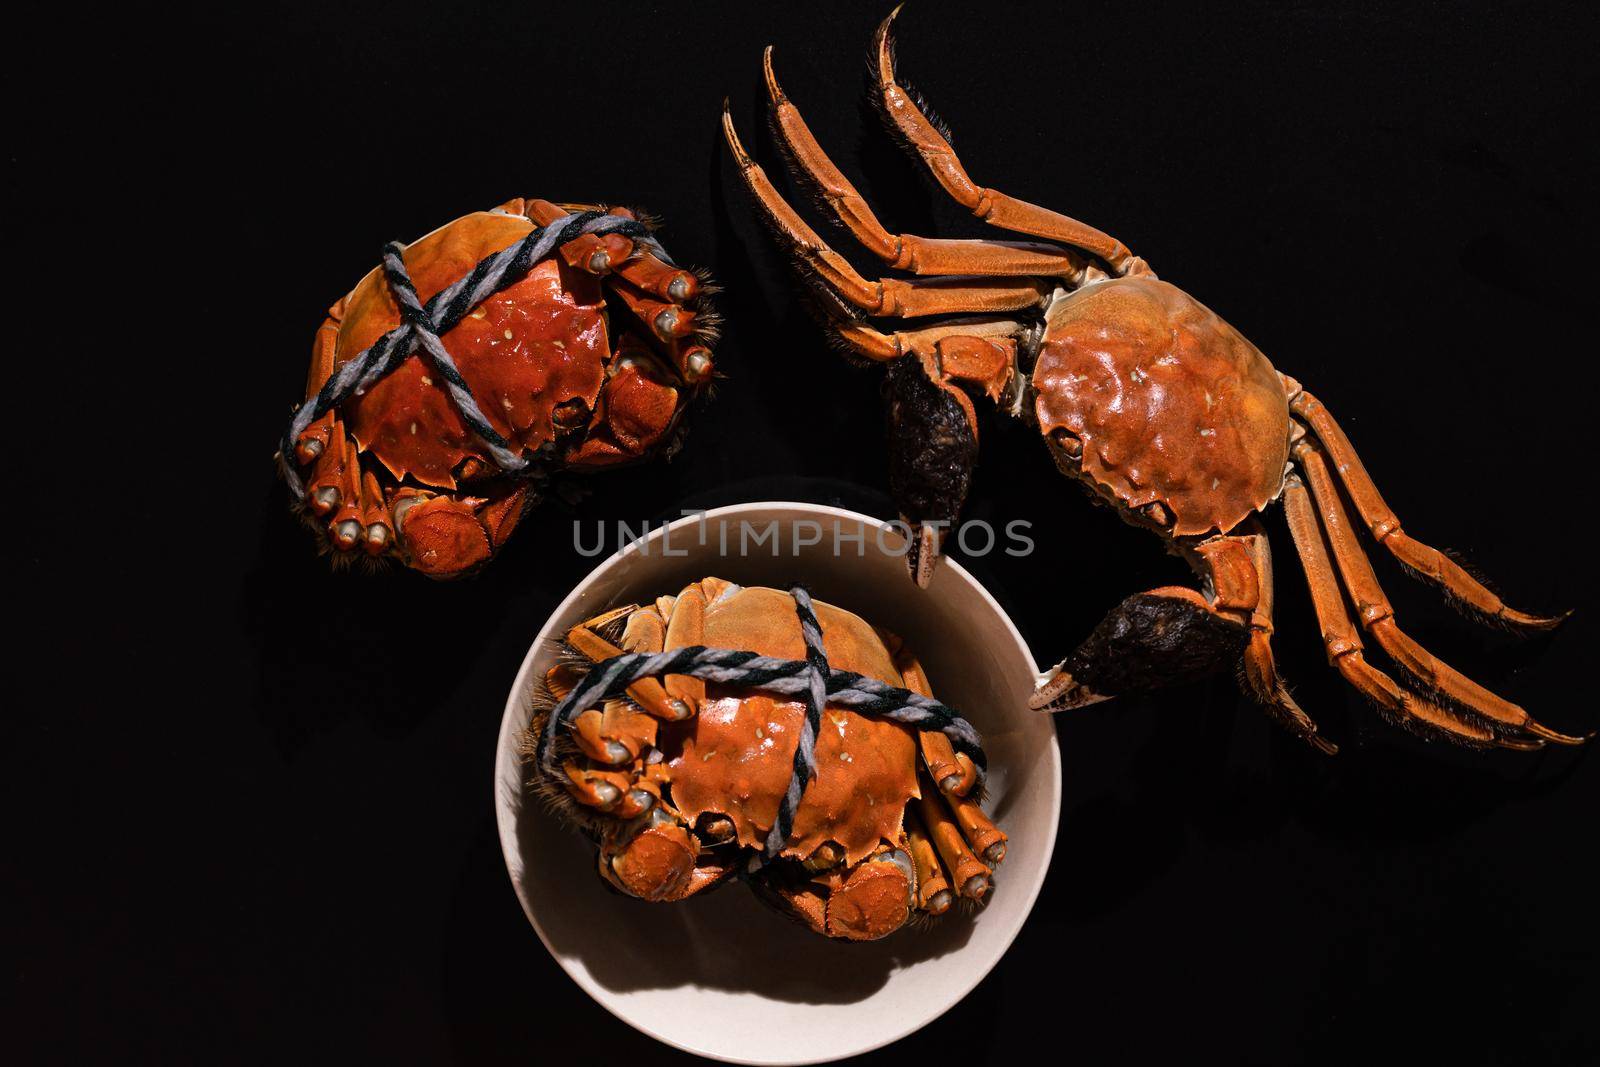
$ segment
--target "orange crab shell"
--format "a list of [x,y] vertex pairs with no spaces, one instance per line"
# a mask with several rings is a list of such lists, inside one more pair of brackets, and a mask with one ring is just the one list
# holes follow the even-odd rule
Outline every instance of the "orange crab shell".
[[1039,428],[1048,437],[1062,429],[1081,441],[1081,472],[1108,496],[1134,510],[1158,503],[1170,513],[1173,536],[1227,532],[1282,492],[1289,447],[1289,419],[1281,378],[1264,355],[1227,322],[1176,287],[1149,276],[1131,276],[1094,283],[1053,304],[1033,377]]
[[[712,684],[694,719],[663,728],[662,748],[678,752],[671,760],[673,801],[692,826],[702,813],[717,812],[733,820],[740,845],[760,848],[775,821],[780,800],[790,781],[803,711],[801,704]],[[834,841],[844,850],[846,863],[854,863],[900,837],[905,805],[917,795],[917,749],[912,731],[898,724],[829,706],[823,712],[816,747],[817,772],[802,797],[783,856],[804,859],[825,842]],[[786,659],[805,659],[805,648],[791,596],[774,588],[742,588],[719,600],[728,583],[710,578],[702,584],[708,601],[703,642],[710,647],[739,648]],[[830,664],[898,686],[904,684],[882,635],[858,616],[827,604],[814,602]]]
[[[600,410],[612,356],[601,278],[572,268],[558,256],[539,262],[524,278],[490,297],[441,338],[491,424],[519,450],[551,445],[564,436],[556,412],[575,412],[600,435],[595,442],[577,434],[561,442],[568,466],[601,466],[634,458],[672,423],[680,401],[667,373],[643,355],[629,363],[630,373],[605,391],[610,410]],[[435,488],[454,489],[461,463],[471,457],[492,469],[493,461],[453,407],[433,369],[420,354],[413,354],[383,379],[344,404],[345,420],[359,447],[375,456],[397,480],[408,477]],[[403,257],[421,301],[470,272],[478,261],[523,239],[534,227],[517,200],[498,209],[466,215],[412,243]],[[401,315],[380,270],[374,269],[342,301],[334,366],[342,365],[401,323]]]

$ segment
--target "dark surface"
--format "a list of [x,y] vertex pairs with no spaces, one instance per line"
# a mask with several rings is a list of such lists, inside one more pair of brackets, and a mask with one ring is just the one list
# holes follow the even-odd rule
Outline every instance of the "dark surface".
[[[53,289],[22,304],[44,333],[11,357],[49,357],[49,397],[12,408],[44,417],[15,438],[7,527],[24,527],[12,621],[25,633],[4,729],[8,822],[7,1046],[96,1059],[671,1063],[682,1058],[614,1021],[573,986],[539,944],[513,897],[493,831],[489,773],[502,700],[532,633],[591,563],[571,551],[573,511],[550,506],[477,581],[441,586],[408,574],[333,574],[289,513],[270,461],[323,310],[375,262],[380,246],[517,194],[619,201],[661,212],[674,254],[718,271],[729,325],[718,361],[727,378],[676,462],[592,480],[584,521],[661,519],[683,506],[791,496],[888,512],[879,383],[827,351],[736,183],[715,123],[725,94],[758,159],[778,163],[760,117],[760,46],[774,42],[786,91],[892,227],[973,236],[982,229],[920,180],[866,108],[862,64],[883,5],[344,5],[214,5],[115,41],[109,65],[79,56],[77,29],[15,44],[43,73],[17,79],[8,224],[48,223],[10,258]],[[1554,637],[1523,643],[1474,629],[1380,558],[1376,565],[1414,637],[1562,730],[1594,729],[1593,417],[1594,17],[1563,5],[1203,5],[1159,16],[1147,5],[959,5],[916,0],[900,20],[902,69],[949,121],[975,179],[1103,226],[1233,323],[1340,416],[1390,501],[1422,539],[1463,550],[1521,607],[1581,609]],[[1008,1063],[1042,1047],[1073,1061],[1595,1062],[1599,994],[1595,751],[1475,755],[1384,727],[1325,667],[1304,587],[1277,514],[1280,663],[1340,756],[1316,755],[1244,704],[1226,678],[1060,716],[1066,791],[1055,866],[1028,926],[1005,960],[959,1007],[871,1062]],[[1061,479],[1038,438],[988,411],[967,518],[1031,521],[1037,554],[972,561],[1045,663],[1057,659],[1129,593],[1187,578],[1184,566]],[[38,105],[66,81],[93,100],[59,115]],[[65,275],[43,270],[61,248],[92,253]]]

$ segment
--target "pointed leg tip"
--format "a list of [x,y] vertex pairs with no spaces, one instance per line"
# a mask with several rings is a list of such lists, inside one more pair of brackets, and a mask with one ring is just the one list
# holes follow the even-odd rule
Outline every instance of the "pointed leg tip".
[[1503,611],[1499,618],[1502,623],[1520,630],[1536,632],[1547,632],[1555,630],[1566,622],[1573,614],[1575,609],[1569,609],[1553,615],[1537,615],[1516,611],[1508,608]]
[[1320,752],[1328,756],[1333,756],[1338,754],[1339,750],[1338,746],[1334,743],[1318,735],[1312,734],[1305,739]]
[[786,97],[776,77],[772,60],[773,52],[773,46],[769,45],[763,51],[763,70],[769,98],[773,106],[780,106],[788,102]]
[[892,33],[893,24],[904,4],[896,6],[878,27],[875,41],[878,59],[880,82],[890,82],[894,81]]
[[728,102],[725,98],[722,115],[722,123],[725,139],[737,165],[742,169],[748,169],[752,162],[739,137],[728,106]]
[[1577,746],[1585,744],[1596,736],[1596,732],[1592,731],[1582,736],[1575,736],[1563,734],[1543,725],[1535,720],[1529,719],[1523,728],[1529,733],[1548,742],[1568,746]]

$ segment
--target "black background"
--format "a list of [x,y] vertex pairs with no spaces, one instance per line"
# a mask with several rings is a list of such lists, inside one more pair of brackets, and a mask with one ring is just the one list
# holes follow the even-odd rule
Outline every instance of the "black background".
[[[889,514],[876,379],[829,354],[738,187],[715,122],[724,95],[758,158],[777,164],[761,115],[760,47],[775,43],[783,82],[823,143],[895,229],[981,235],[896,152],[865,105],[864,58],[883,4],[253,5],[163,17],[89,64],[68,27],[41,39],[41,81],[17,76],[9,228],[34,283],[52,252],[89,250],[32,308],[51,386],[20,433],[7,515],[22,518],[13,619],[27,636],[5,727],[14,949],[6,954],[23,1041],[53,1056],[501,1062],[676,1062],[682,1057],[612,1020],[564,977],[519,912],[494,837],[489,777],[502,700],[532,633],[591,564],[570,551],[572,520],[670,518],[681,507],[790,496]],[[1413,636],[1559,729],[1593,729],[1593,324],[1595,20],[1576,5],[1000,5],[915,1],[900,19],[901,68],[944,116],[975,179],[1104,227],[1231,321],[1338,413],[1391,502],[1422,539],[1463,550],[1521,606],[1581,609],[1554,637],[1522,643],[1471,627],[1381,559],[1377,567]],[[1450,1063],[1595,1061],[1597,947],[1593,751],[1473,755],[1384,727],[1326,668],[1305,591],[1274,510],[1280,564],[1279,659],[1303,704],[1344,751],[1324,759],[1276,730],[1223,679],[1060,716],[1066,788],[1055,866],[1013,950],[961,1005],[871,1062],[1001,1062],[1040,1050],[1089,1062],[1199,1056],[1257,1063],[1429,1057]],[[381,245],[515,195],[628,203],[660,212],[675,256],[714,268],[725,289],[721,387],[675,462],[594,478],[580,510],[548,506],[477,581],[332,573],[289,513],[271,461],[323,309],[373,264]],[[968,517],[1033,523],[1035,556],[970,560],[1045,663],[1057,659],[1126,593],[1186,578],[1184,567],[1058,477],[1032,431],[990,415]],[[82,102],[33,106],[69,86]]]

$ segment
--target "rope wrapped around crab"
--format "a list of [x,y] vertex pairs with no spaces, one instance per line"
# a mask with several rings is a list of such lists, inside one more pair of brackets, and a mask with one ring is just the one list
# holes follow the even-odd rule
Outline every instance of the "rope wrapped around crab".
[[[1195,570],[1201,589],[1167,585],[1128,597],[1038,686],[1032,706],[1060,711],[1193,678],[1235,664],[1244,690],[1290,731],[1327,754],[1336,750],[1291,695],[1273,660],[1273,565],[1261,514],[1280,501],[1306,578],[1330,664],[1391,721],[1420,734],[1472,746],[1532,750],[1586,740],[1550,728],[1437,658],[1404,632],[1361,544],[1361,528],[1411,575],[1435,586],[1472,619],[1526,634],[1551,630],[1565,617],[1515,610],[1452,558],[1406,532],[1328,409],[1211,309],[1157,275],[1121,241],[1073,218],[975,183],[956,154],[948,131],[897,75],[891,31],[898,7],[880,27],[872,50],[873,97],[891,134],[951,198],[987,223],[1033,240],[949,240],[891,232],[824,151],[775,77],[770,47],[764,64],[773,130],[797,178],[864,248],[912,278],[863,276],[812,229],[746,151],[725,108],[724,135],[753,201],[809,287],[829,336],[853,359],[885,365],[891,490],[914,539],[907,557],[912,579],[926,586],[963,504],[979,449],[974,395],[983,395],[1039,432],[1061,472],[1136,527],[1154,532]],[[1368,661],[1369,640],[1393,667],[1393,676]]]
[[550,670],[522,749],[533,771],[529,783],[598,844],[598,874],[614,890],[648,901],[680,901],[739,876],[769,903],[821,935],[850,940],[880,939],[915,919],[943,914],[958,902],[985,899],[1008,838],[981,809],[984,756],[970,724],[932,698],[926,672],[898,638],[845,610],[811,599],[802,588],[784,591],[707,578],[652,604],[620,607],[572,628],[565,637],[565,659]]
[[629,210],[518,199],[457,219],[409,245],[386,248],[383,262],[331,308],[314,342],[306,396],[280,446],[280,464],[297,506],[336,560],[392,559],[437,579],[461,576],[479,568],[499,550],[553,474],[585,473],[671,454],[678,445],[682,413],[711,379],[716,320],[704,276],[673,264],[648,223]]

